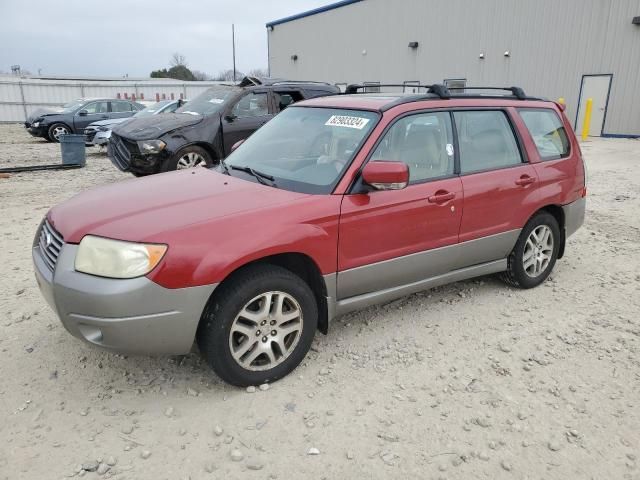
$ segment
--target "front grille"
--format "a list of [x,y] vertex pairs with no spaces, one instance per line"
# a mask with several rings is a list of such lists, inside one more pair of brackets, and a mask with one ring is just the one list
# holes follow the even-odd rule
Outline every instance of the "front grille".
[[109,157],[116,166],[118,168],[123,171],[128,171],[129,169],[131,158],[131,152],[127,145],[127,142],[117,135],[112,133],[108,145],[107,151]]
[[49,224],[48,220],[45,220],[42,224],[40,231],[38,244],[41,255],[43,259],[52,271],[54,269],[64,241],[62,236]]

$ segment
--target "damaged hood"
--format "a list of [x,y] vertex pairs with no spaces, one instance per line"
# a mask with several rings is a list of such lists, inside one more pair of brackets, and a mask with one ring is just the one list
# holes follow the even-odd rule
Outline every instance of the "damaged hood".
[[179,114],[173,113],[160,114],[146,117],[134,118],[122,125],[118,125],[113,131],[117,135],[133,140],[145,140],[156,139],[165,134],[178,128],[195,125],[201,122],[204,117],[200,115],[195,115],[183,113]]
[[105,120],[97,121],[90,124],[89,127],[112,126],[121,123],[125,122],[123,121],[131,120],[131,116],[126,118],[109,119]]
[[27,118],[27,123],[32,123],[38,118],[46,116],[59,114],[64,110],[61,106],[56,108],[40,108],[33,111]]

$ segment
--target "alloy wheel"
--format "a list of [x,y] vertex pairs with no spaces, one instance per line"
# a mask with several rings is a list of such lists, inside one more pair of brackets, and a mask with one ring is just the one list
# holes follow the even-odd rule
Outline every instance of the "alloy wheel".
[[53,128],[52,134],[56,141],[59,141],[61,136],[69,134],[69,132],[67,128],[60,126]]
[[177,163],[177,170],[184,169],[207,165],[206,161],[203,156],[198,153],[194,152],[187,152],[180,157]]
[[554,247],[553,231],[546,225],[539,225],[531,232],[525,244],[523,255],[523,265],[525,273],[530,277],[535,278],[541,275],[546,269],[552,260]]
[[260,371],[272,369],[288,358],[295,349],[300,339],[303,328],[303,316],[301,307],[294,297],[284,292],[278,291],[269,291],[255,297],[245,304],[232,323],[229,336],[229,347],[233,358],[242,368],[252,371]]

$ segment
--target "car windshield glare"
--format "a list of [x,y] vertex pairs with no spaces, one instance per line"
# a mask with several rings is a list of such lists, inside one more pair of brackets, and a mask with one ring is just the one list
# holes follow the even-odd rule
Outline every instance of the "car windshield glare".
[[210,88],[196,97],[185,105],[177,109],[175,112],[180,113],[196,115],[209,115],[218,111],[221,109],[227,100],[240,90],[239,88],[231,86],[221,86]]
[[164,100],[166,101],[161,101],[153,104],[137,112],[134,116],[137,117],[143,117],[150,116],[154,114],[169,104],[173,102],[173,100]]
[[[289,107],[253,134],[228,157],[225,163],[230,167],[247,167],[266,176],[272,177],[274,186],[288,190],[313,194],[327,194],[331,192],[378,120],[378,114],[368,111],[325,108],[301,107]],[[256,177],[237,169],[231,168],[231,173],[257,182]]]
[[74,101],[68,103],[64,105],[63,106],[61,113],[69,113],[74,111],[86,103],[87,102],[82,102]]

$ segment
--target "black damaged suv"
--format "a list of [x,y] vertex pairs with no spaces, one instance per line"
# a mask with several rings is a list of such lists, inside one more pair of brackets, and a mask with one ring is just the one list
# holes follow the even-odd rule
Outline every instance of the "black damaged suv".
[[291,104],[304,99],[341,93],[339,88],[327,83],[245,77],[238,85],[217,85],[208,89],[172,114],[157,116],[136,118],[114,128],[108,146],[108,155],[116,167],[123,171],[128,171],[137,176],[142,176],[162,172],[199,166],[211,166],[228,155],[236,143],[249,137],[253,132]]

